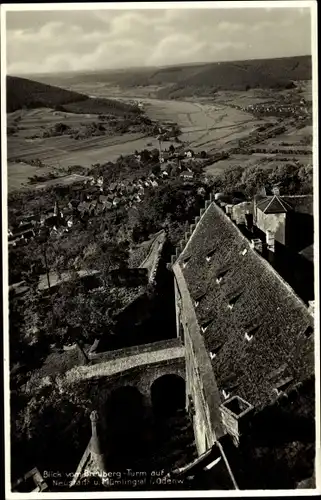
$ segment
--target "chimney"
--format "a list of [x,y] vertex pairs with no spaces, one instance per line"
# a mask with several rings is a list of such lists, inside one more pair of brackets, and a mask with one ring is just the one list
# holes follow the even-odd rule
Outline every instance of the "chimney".
[[275,233],[269,230],[267,230],[266,233],[266,239],[267,247],[269,251],[274,252],[275,250]]
[[253,214],[249,213],[245,213],[245,222],[246,228],[250,231],[254,230],[253,229]]
[[227,398],[228,400],[221,404],[220,407],[222,422],[223,426],[227,432],[232,438],[235,446],[238,447],[240,443],[242,436],[247,434],[252,418],[254,407],[245,400],[237,395]]
[[273,185],[272,190],[273,195],[277,195],[278,197],[280,194],[280,188],[278,186],[274,186]]
[[231,216],[233,208],[233,205],[231,204],[226,204],[225,209],[227,215],[230,216]]
[[250,244],[251,248],[255,249],[257,252],[262,253],[263,249],[263,245],[261,240],[259,238],[255,238],[250,241]]

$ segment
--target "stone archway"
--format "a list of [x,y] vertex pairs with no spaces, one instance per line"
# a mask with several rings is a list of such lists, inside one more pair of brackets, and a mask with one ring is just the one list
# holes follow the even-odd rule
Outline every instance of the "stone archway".
[[183,378],[175,374],[166,374],[156,379],[151,386],[151,398],[153,410],[156,416],[173,416],[177,411],[185,408],[185,382]]

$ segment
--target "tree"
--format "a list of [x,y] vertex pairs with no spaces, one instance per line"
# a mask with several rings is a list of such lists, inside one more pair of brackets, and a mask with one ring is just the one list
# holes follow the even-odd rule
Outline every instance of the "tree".
[[[262,188],[267,185],[269,179],[269,175],[270,171],[268,169],[257,166],[251,166],[244,169],[240,181],[240,186],[244,186],[245,192],[248,196],[252,196],[257,194]],[[235,186],[236,189],[239,186]]]

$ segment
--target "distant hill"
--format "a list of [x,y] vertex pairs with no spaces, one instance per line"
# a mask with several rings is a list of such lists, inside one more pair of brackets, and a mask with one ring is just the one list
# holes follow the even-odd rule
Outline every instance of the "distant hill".
[[30,109],[42,107],[51,108],[64,108],[60,110],[69,111],[75,113],[91,113],[96,114],[101,113],[117,115],[122,115],[130,113],[138,113],[139,111],[135,106],[131,106],[113,99],[93,99],[85,95],[58,87],[23,78],[12,76],[7,76],[7,111],[12,112],[23,108]]
[[171,66],[159,68],[137,68],[125,70],[110,70],[60,75],[48,75],[42,77],[42,81],[63,82],[69,86],[81,83],[105,83],[119,86],[125,89],[140,86],[146,87],[151,86],[160,86],[158,96],[162,98],[189,96],[195,93],[208,94],[220,90],[244,90],[252,88],[280,89],[293,86],[292,82],[300,80],[310,80],[312,76],[312,61],[310,56],[298,56],[275,59],[264,59],[214,63],[205,63]]
[[156,73],[153,76],[153,80],[163,79],[169,81],[172,75],[172,85],[164,88],[159,91],[159,97],[181,97],[190,95],[196,92],[203,94],[213,93],[219,90],[237,90],[241,91],[253,88],[278,89],[290,88],[294,86],[293,82],[300,80],[311,80],[312,72],[311,57],[302,57],[262,60],[255,60],[231,62],[225,62],[192,67],[176,68],[171,68],[170,74],[166,69]]

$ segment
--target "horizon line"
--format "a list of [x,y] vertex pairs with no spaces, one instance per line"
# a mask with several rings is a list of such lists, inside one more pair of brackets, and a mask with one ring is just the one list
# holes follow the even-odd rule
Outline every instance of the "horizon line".
[[267,57],[257,58],[259,57],[244,59],[237,59],[214,61],[205,61],[185,63],[178,63],[165,65],[145,66],[132,66],[115,68],[89,69],[74,70],[51,72],[39,73],[41,72],[31,73],[18,73],[12,74],[6,73],[6,76],[20,77],[22,78],[25,76],[42,76],[65,75],[74,75],[86,73],[93,73],[112,72],[136,70],[162,69],[177,67],[195,66],[200,65],[223,64],[236,62],[259,61],[269,60],[288,59],[302,57],[308,57],[312,58],[312,54],[296,54],[298,55],[287,56]]

